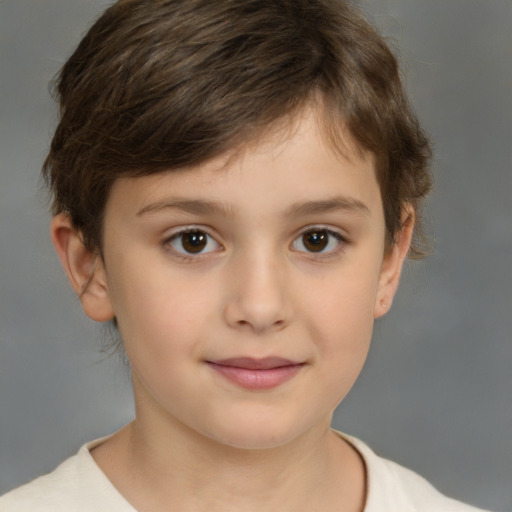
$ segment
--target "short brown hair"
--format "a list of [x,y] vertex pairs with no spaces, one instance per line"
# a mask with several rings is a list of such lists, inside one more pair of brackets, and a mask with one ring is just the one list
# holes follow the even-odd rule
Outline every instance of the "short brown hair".
[[[377,175],[382,193],[388,239],[392,240],[400,228],[404,205],[411,204],[417,212],[431,185],[429,170],[430,145],[407,101],[400,79],[397,61],[385,42],[346,0],[120,0],[105,11],[90,29],[59,74],[56,87],[60,102],[60,121],[42,172],[53,194],[53,213],[67,212],[90,250],[100,249],[103,213],[112,183],[121,176],[137,176],[198,165],[246,142],[270,125],[300,111],[316,97],[322,100],[325,125],[333,139],[346,126],[359,147],[376,155]],[[413,244],[412,254],[420,252]]]

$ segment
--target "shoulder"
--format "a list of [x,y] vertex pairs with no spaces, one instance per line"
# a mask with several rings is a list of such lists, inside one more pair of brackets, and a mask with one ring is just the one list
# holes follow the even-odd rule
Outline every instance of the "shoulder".
[[51,507],[55,507],[55,510],[60,510],[65,502],[69,502],[70,497],[77,494],[80,480],[79,469],[80,465],[78,461],[79,455],[75,455],[64,462],[56,469],[51,473],[41,476],[30,482],[15,489],[0,497],[0,505],[3,512],[7,512],[14,511],[18,512],[33,510],[50,510]]
[[363,442],[355,438],[341,434],[361,455],[365,462],[367,473],[367,500],[364,512],[379,512],[383,510],[393,510],[397,512],[486,512],[471,506],[460,502],[443,495],[421,476],[414,472],[396,463],[378,456]]
[[66,460],[53,471],[15,489],[0,497],[0,512],[70,512],[89,512],[95,510],[115,510],[119,512],[136,512],[116,490],[94,461],[88,450],[102,441],[98,441],[84,445],[77,454]]

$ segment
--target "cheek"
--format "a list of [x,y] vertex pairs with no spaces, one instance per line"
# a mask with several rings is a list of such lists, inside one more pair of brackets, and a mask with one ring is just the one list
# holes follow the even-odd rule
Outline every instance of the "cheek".
[[333,391],[338,403],[349,390],[357,378],[366,359],[372,335],[374,320],[373,312],[378,280],[378,272],[369,272],[366,265],[363,275],[354,271],[350,273],[341,273],[334,279],[332,275],[328,282],[314,292],[306,295],[307,301],[303,303],[303,310],[308,312],[304,317],[308,319],[307,328],[310,334],[310,338],[314,340],[317,357],[323,364],[328,385]]
[[323,279],[310,283],[307,294],[303,293],[303,311],[310,311],[306,316],[310,321],[312,327],[321,331],[320,339],[338,340],[338,343],[349,345],[353,344],[358,345],[357,340],[368,338],[371,334],[373,326],[373,316],[375,299],[377,294],[379,272],[376,264],[371,266],[362,262],[358,265],[348,265],[336,273],[330,273]]
[[179,290],[174,287],[162,286],[161,282],[151,287],[147,281],[140,286],[131,287],[130,293],[125,293],[118,302],[119,312],[118,322],[125,350],[133,372],[149,394],[167,409],[172,410],[174,403],[179,404],[184,396],[183,384],[196,369],[197,362],[201,355],[201,342],[204,337],[204,328],[205,300],[199,300],[191,287]]
[[172,362],[176,353],[185,351],[193,354],[199,339],[199,334],[205,327],[215,306],[212,302],[213,298],[204,292],[212,287],[198,286],[194,280],[181,281],[178,276],[168,275],[164,272],[151,271],[147,266],[143,274],[139,271],[131,272],[129,283],[122,279],[122,268],[111,280],[111,289],[112,301],[127,354],[131,358],[153,359],[158,362],[165,360]]
[[372,336],[374,319],[372,305],[366,296],[359,298],[352,294],[349,300],[342,298],[338,301],[333,301],[326,305],[317,312],[317,320],[314,324],[312,338],[318,340],[317,347],[318,353],[330,367],[335,377],[347,382],[351,385],[361,370],[368,352]]

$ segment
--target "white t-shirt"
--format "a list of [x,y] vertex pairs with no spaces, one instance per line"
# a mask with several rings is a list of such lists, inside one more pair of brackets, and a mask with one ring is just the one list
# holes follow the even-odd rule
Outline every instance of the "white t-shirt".
[[[115,488],[92,458],[90,450],[103,442],[105,437],[82,446],[77,454],[66,460],[51,473],[40,477],[0,497],[0,512],[91,512],[96,511],[137,512]],[[395,463],[377,456],[366,444],[355,438],[339,434],[355,447],[364,459],[367,472],[367,494],[364,512],[478,512],[479,509],[458,502],[442,495],[424,479],[415,473]]]

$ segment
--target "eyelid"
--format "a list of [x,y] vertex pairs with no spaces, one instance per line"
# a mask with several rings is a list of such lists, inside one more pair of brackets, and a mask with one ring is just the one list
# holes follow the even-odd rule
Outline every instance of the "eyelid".
[[[343,251],[345,247],[349,242],[348,237],[338,228],[328,225],[316,224],[312,224],[301,229],[294,237],[291,243],[290,247],[297,252],[310,258],[323,259],[329,258],[338,255],[339,252]],[[328,235],[336,239],[338,243],[336,247],[328,251],[317,251],[319,252],[297,249],[293,247],[305,234],[316,231],[322,231],[328,233]]]
[[349,241],[349,236],[343,228],[329,224],[324,224],[320,223],[318,224],[309,224],[298,229],[293,237],[295,239],[300,236],[308,232],[315,231],[315,230],[328,232],[341,239],[347,242]]
[[[218,252],[218,248],[223,249],[223,245],[219,241],[216,235],[212,234],[211,229],[203,225],[186,225],[174,229],[166,235],[162,243],[166,251],[170,252],[175,256],[187,261],[196,260],[213,253]],[[217,246],[215,249],[204,252],[192,253],[183,252],[179,251],[172,246],[171,242],[176,239],[181,235],[188,233],[194,233],[197,232],[203,233],[213,240]]]

